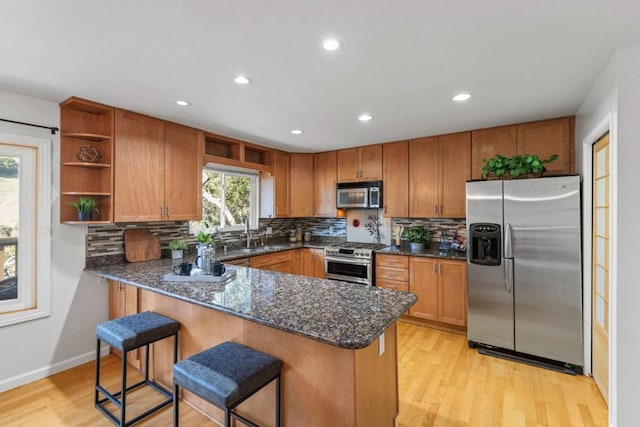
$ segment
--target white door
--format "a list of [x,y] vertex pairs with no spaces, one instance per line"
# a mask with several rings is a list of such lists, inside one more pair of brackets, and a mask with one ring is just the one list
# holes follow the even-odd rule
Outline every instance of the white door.
[[592,240],[592,356],[593,362],[592,371],[593,377],[604,398],[608,403],[609,365],[609,323],[610,315],[609,311],[610,271],[610,203],[609,136],[607,133],[593,145],[593,168],[592,181],[593,194],[592,203],[593,211]]

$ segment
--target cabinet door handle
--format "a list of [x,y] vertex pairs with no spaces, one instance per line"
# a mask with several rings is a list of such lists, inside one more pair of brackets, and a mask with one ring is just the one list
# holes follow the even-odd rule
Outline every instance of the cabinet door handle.
[[162,205],[160,208],[160,217],[163,218],[164,214],[164,210]]
[[434,262],[432,265],[432,273],[436,273],[436,265]]
[[168,220],[170,214],[169,213],[169,206],[167,205],[166,207],[165,214]]

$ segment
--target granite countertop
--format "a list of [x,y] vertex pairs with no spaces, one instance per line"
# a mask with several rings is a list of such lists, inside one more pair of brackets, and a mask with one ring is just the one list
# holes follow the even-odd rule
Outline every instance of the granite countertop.
[[120,264],[88,268],[87,272],[226,313],[287,332],[299,335],[342,348],[355,349],[367,347],[417,301],[416,294],[331,280],[320,279],[237,266],[226,266],[237,271],[237,277],[224,285],[200,282],[166,282],[161,279],[176,263],[167,258],[153,261]]
[[417,252],[412,252],[409,248],[405,248],[390,246],[376,251],[376,253],[387,254],[411,256],[435,258],[458,260],[467,260],[466,252],[460,252],[452,250],[447,251],[441,254],[441,253],[437,247],[431,247],[427,248],[423,251]]

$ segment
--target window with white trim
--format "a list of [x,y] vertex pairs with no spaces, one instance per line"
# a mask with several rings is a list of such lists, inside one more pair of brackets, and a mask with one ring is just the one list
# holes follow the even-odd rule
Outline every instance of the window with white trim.
[[258,197],[259,191],[259,176],[257,171],[247,169],[235,168],[212,164],[208,164],[203,170],[202,178],[203,210],[203,221],[207,227],[216,227],[221,231],[231,231],[244,230],[245,219],[249,216],[251,228],[257,228],[259,207]]
[[0,327],[49,315],[50,304],[50,141],[41,139],[11,134],[0,134]]

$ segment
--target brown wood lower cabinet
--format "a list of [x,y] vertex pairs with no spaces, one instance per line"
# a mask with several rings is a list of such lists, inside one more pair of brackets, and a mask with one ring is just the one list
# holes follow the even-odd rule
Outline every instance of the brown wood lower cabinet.
[[409,257],[402,255],[397,255],[377,254],[376,257],[376,279],[375,277],[376,286],[386,288],[404,291],[409,291]]
[[317,248],[301,248],[302,268],[298,274],[305,276],[319,278],[325,278],[324,250]]
[[410,257],[409,264],[410,276],[409,283],[410,291],[418,295],[418,301],[408,312],[412,316],[459,326],[466,326],[467,298],[467,266],[465,261],[461,261],[421,257]]
[[[139,288],[116,281],[109,280],[109,319],[111,320],[138,313],[139,311]],[[127,359],[130,364],[140,370],[140,350],[136,349],[127,353]],[[116,354],[121,357],[120,352],[112,349],[112,353]]]
[[[354,427],[393,426],[398,411],[396,323],[392,324],[383,334],[385,340],[377,339],[366,348],[355,350],[341,348],[283,331],[218,311],[141,289],[141,309],[154,311],[180,321],[179,355],[184,358],[225,341],[234,341],[282,359],[282,425],[287,426],[350,426]],[[261,425],[273,425],[275,390],[274,384],[269,384],[239,407],[240,413]],[[169,339],[153,343],[152,377],[163,385],[171,387],[173,341]],[[220,423],[225,418],[222,411],[183,389],[182,398]]]
[[292,273],[292,259],[293,251],[289,250],[285,251],[262,255],[250,257],[250,267],[287,273]]

